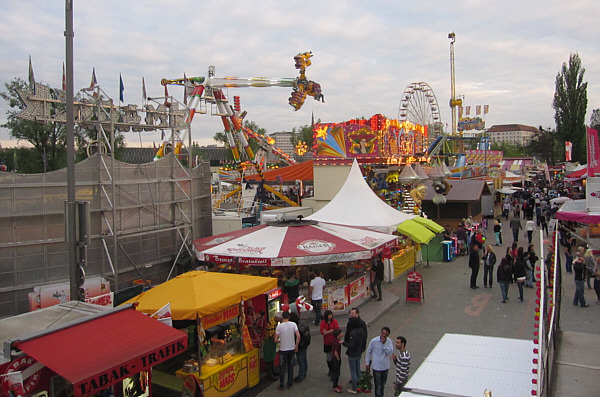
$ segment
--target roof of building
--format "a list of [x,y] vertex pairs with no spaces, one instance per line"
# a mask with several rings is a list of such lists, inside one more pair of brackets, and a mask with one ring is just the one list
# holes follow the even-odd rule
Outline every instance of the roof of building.
[[536,133],[540,131],[536,127],[518,124],[506,124],[504,125],[494,125],[487,130],[487,133],[496,132],[502,132],[523,131]]
[[[459,202],[476,201],[480,200],[483,195],[492,195],[484,179],[465,179],[461,180],[457,179],[448,179],[447,181],[452,186],[448,194],[445,196],[447,201],[452,202]],[[426,181],[427,191],[424,201],[432,201],[435,191],[433,188],[432,181]]]

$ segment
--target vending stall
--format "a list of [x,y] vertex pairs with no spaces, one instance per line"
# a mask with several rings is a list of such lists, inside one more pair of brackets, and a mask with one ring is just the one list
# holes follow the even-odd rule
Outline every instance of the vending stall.
[[151,395],[152,385],[151,368],[187,350],[187,338],[186,334],[134,310],[134,305],[125,305],[118,308],[105,309],[82,302],[68,302],[6,319],[0,321],[0,334],[4,340],[4,354],[0,359],[0,396],[14,395],[73,396],[78,397],[108,395],[138,397]]
[[[174,325],[179,321],[186,324],[193,323],[193,331],[187,327],[194,345],[184,353],[185,359],[180,367],[175,369],[172,375],[183,380],[193,376],[203,388],[205,396],[230,396],[246,388],[252,387],[258,384],[260,376],[260,350],[254,344],[246,316],[252,315],[258,326],[267,320],[267,313],[279,310],[277,299],[281,293],[277,288],[277,280],[273,278],[251,276],[236,274],[199,271],[192,271],[181,275],[143,293],[129,301],[138,303],[137,310],[149,314],[154,313],[169,302]],[[261,310],[260,302],[264,302],[264,306]],[[259,310],[257,315],[255,308]]]

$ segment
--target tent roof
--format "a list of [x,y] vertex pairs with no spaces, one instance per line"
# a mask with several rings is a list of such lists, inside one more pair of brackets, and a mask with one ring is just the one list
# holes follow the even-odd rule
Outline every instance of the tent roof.
[[[313,160],[304,162],[273,170],[264,172],[264,181],[274,182],[278,181],[277,177],[280,176],[283,181],[291,181],[300,180],[304,181],[313,180]],[[255,175],[247,176],[244,178],[248,181],[256,181],[261,180],[257,174]]]
[[277,278],[262,277],[236,274],[199,271],[192,271],[180,275],[145,292],[131,299],[125,303],[138,302],[137,310],[148,314],[153,314],[167,304],[171,303],[171,312],[173,320],[191,320],[218,312],[228,307],[267,292],[277,286]]
[[323,222],[346,225],[367,227],[376,230],[387,232],[393,232],[397,225],[416,216],[401,212],[393,208],[379,198],[372,190],[364,179],[356,160],[354,160],[352,167],[344,185],[331,201],[318,211],[305,218]]
[[587,210],[586,202],[585,198],[580,200],[574,200],[565,202],[557,212],[555,217],[560,220],[566,221],[570,221],[588,224],[600,223],[600,213],[592,213]]
[[[448,194],[445,196],[447,201],[454,202],[458,202],[475,201],[480,200],[483,195],[492,195],[484,179],[469,179],[465,180],[449,179],[446,181],[452,185],[452,186]],[[432,201],[435,194],[432,181],[426,181],[425,184],[427,187],[427,193],[424,201]]]

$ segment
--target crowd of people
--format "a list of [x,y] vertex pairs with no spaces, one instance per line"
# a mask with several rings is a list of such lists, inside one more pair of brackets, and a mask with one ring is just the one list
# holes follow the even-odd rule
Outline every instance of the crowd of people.
[[[388,327],[383,327],[379,335],[369,340],[367,326],[360,316],[358,308],[352,307],[344,333],[330,310],[324,310],[319,327],[323,340],[323,347],[333,392],[342,393],[344,388],[340,383],[342,368],[343,347],[347,358],[350,380],[347,392],[351,394],[370,392],[370,381],[365,382],[365,377],[372,377],[375,397],[382,397],[390,369],[394,366],[394,376],[393,385],[396,396],[400,395],[408,379],[410,367],[410,354],[406,347],[407,341],[405,337],[399,335],[393,343],[389,336],[391,332]],[[306,378],[308,366],[306,355],[306,350],[311,343],[310,329],[300,320],[296,310],[288,305],[283,305],[283,311],[277,314],[274,323],[278,323],[275,327],[273,338],[274,342],[279,345],[279,370],[272,373],[268,370],[267,376],[274,380],[279,379],[279,391],[291,388],[295,382],[301,382]],[[294,378],[294,357],[299,365],[298,375]],[[361,370],[363,363],[365,369]]]

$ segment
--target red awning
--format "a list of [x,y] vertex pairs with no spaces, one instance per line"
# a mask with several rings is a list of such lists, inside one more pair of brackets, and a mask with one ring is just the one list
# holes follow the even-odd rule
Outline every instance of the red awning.
[[131,308],[121,308],[107,314],[30,339],[13,343],[13,348],[18,348],[66,379],[74,385],[75,396],[83,396],[92,395],[120,381],[144,370],[148,370],[155,365],[179,354],[187,350],[187,335],[183,332],[170,327]]
[[[308,161],[270,171],[264,172],[264,181],[278,181],[277,177],[280,176],[283,182],[288,181],[302,180],[303,181],[313,180],[313,161]],[[257,181],[260,179],[258,175],[245,176],[245,179],[249,181]]]

